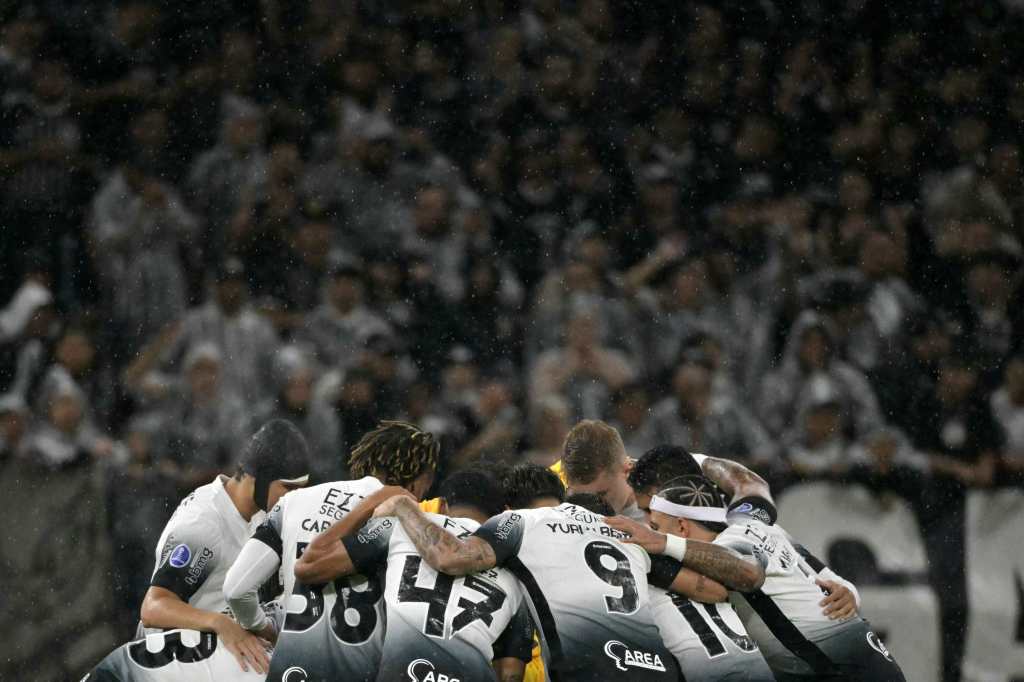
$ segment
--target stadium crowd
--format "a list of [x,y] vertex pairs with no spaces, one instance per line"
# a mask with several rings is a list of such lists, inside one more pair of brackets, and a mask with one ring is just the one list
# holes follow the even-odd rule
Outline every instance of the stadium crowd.
[[[604,419],[618,427],[632,455],[665,441],[745,462],[781,488],[795,480],[847,480],[903,495],[918,511],[935,560],[931,578],[937,586],[963,585],[962,504],[968,488],[1020,485],[1024,464],[1021,138],[1024,110],[1017,3],[937,3],[923,17],[910,5],[872,0],[692,4],[541,0],[175,3],[36,0],[3,6],[0,54],[0,467],[30,467],[53,475],[89,468],[106,482],[103,507],[118,558],[109,583],[123,636],[131,633],[150,574],[156,537],[181,495],[232,465],[245,438],[269,417],[286,417],[301,427],[313,448],[318,481],[345,477],[339,456],[382,417],[410,420],[441,436],[447,471],[477,460],[553,464],[570,425],[583,418]],[[940,590],[951,680],[967,607],[961,588]]]

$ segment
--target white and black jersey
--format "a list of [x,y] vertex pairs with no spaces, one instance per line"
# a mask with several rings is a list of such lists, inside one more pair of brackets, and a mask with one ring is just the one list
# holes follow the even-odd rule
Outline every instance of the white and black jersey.
[[264,674],[251,671],[243,672],[233,655],[222,646],[218,646],[216,635],[192,630],[177,629],[152,633],[141,639],[123,645],[112,652],[80,682],[209,682],[262,682],[265,678]]
[[749,633],[758,643],[767,662],[777,675],[801,676],[807,679],[874,680],[885,682],[904,679],[898,667],[865,620],[858,616],[841,621],[833,621],[824,614],[820,605],[824,592],[815,582],[824,565],[804,550],[798,549],[786,531],[777,525],[768,525],[752,517],[744,517],[743,522],[731,524],[713,542],[757,559],[765,569],[765,581],[760,590],[744,594],[732,593],[730,598]]
[[554,508],[512,511],[490,518],[475,534],[492,545],[499,565],[507,568],[521,581],[530,599],[534,620],[540,628],[549,676],[556,682],[597,682],[627,678],[633,682],[676,680],[679,672],[675,660],[663,645],[651,611],[648,577],[652,562],[642,548],[619,541],[625,536],[605,524],[602,517],[568,502]]
[[[496,657],[514,656],[528,661],[532,640],[532,632],[519,583],[508,571],[496,568],[461,577],[454,577],[439,573],[423,561],[401,524],[391,518],[373,520],[357,535],[343,540],[349,555],[358,570],[368,573],[386,567],[385,590],[387,625],[379,682],[404,681],[423,682],[445,679],[462,682],[493,682],[495,675],[491,662]],[[456,537],[469,537],[479,526],[473,520],[428,513],[431,521]]]
[[666,647],[675,657],[687,679],[711,682],[774,682],[774,678],[755,641],[749,635],[730,603],[704,604],[665,590],[652,584],[650,588],[652,613]]
[[294,574],[295,564],[311,540],[317,535],[342,519],[366,497],[383,487],[377,478],[367,477],[353,481],[340,481],[292,491],[283,496],[252,537],[275,551],[280,560],[286,615],[278,640],[267,679],[271,682],[328,682],[334,680],[365,682],[375,679],[380,661],[383,637],[382,584],[376,572],[340,578],[327,584],[309,585],[296,581]]
[[156,549],[156,565],[150,585],[167,588],[188,604],[201,610],[221,612],[228,608],[223,595],[223,586],[225,575],[253,531],[266,516],[260,511],[248,522],[242,517],[224,488],[226,477],[220,476],[212,482],[198,488],[182,501],[164,528]]

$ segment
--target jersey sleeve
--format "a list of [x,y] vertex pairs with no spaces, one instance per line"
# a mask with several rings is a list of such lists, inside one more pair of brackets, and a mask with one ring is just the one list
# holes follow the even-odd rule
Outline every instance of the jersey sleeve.
[[648,576],[648,580],[649,584],[666,590],[669,590],[673,582],[683,567],[682,563],[671,557],[664,555],[655,555],[651,557],[651,566]]
[[508,511],[490,518],[475,531],[474,535],[489,543],[495,552],[497,565],[502,565],[518,554],[526,529],[526,519],[522,513],[514,511]]
[[495,642],[493,648],[493,659],[514,658],[528,663],[532,660],[533,638],[534,629],[527,605],[524,601],[520,606],[506,628]]
[[279,502],[271,511],[264,522],[255,531],[252,538],[261,542],[274,551],[277,554],[279,561],[282,557],[282,541],[283,513],[282,503]]
[[380,564],[387,560],[391,536],[396,526],[396,521],[391,518],[372,519],[360,531],[354,535],[343,538],[342,542],[354,566],[359,573],[366,574],[373,573]]
[[732,524],[741,524],[751,522],[757,522],[770,526],[774,524],[778,516],[776,506],[769,500],[759,496],[749,496],[738,500],[734,500],[729,506],[727,513],[727,523]]
[[754,521],[750,523],[731,525],[714,540],[713,544],[719,545],[732,549],[742,555],[755,558],[763,568],[767,568],[768,558],[762,550],[762,546],[766,541],[771,528],[760,522]]
[[169,534],[161,551],[161,560],[151,580],[151,585],[168,589],[186,602],[195,594],[208,578],[221,559],[219,531],[208,523],[194,523],[189,525],[176,528]]

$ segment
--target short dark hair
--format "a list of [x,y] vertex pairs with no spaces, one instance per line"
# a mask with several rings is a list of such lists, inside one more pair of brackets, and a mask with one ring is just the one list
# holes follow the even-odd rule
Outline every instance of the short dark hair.
[[614,516],[615,512],[611,505],[601,497],[592,493],[575,493],[567,498],[565,502],[582,507],[593,513],[605,516]]
[[449,507],[464,506],[478,510],[489,517],[499,514],[505,510],[505,494],[499,482],[493,475],[480,469],[470,469],[451,474],[440,485],[438,495],[445,500]]
[[624,461],[625,450],[621,437],[615,428],[602,421],[596,420],[582,420],[572,428],[564,441],[562,463],[567,481],[588,485],[604,472],[613,471]]
[[[671,486],[657,492],[658,496],[677,504],[697,507],[722,508],[726,507],[724,494],[715,483],[701,475],[687,475],[669,482]],[[721,533],[727,528],[727,524],[720,522],[689,520],[715,533]]]
[[529,507],[537,499],[548,497],[556,498],[560,502],[564,502],[566,491],[564,484],[556,473],[545,467],[531,463],[524,463],[511,468],[503,477],[503,486],[505,490],[506,503],[510,509],[521,509]]
[[662,444],[647,450],[634,464],[628,478],[629,485],[636,491],[642,491],[651,487],[660,488],[673,479],[683,476],[692,475],[701,475],[701,470],[689,451],[681,446],[666,444]]

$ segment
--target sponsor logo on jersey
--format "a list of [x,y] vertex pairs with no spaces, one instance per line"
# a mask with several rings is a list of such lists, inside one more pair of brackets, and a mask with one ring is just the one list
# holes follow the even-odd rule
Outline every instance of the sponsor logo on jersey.
[[371,529],[358,535],[357,538],[358,542],[365,544],[372,542],[379,538],[381,534],[387,530],[392,528],[393,522],[389,519],[385,518]]
[[407,672],[410,682],[460,682],[460,678],[437,672],[434,663],[426,659],[416,659],[411,662],[407,668]]
[[768,525],[772,525],[772,521],[770,513],[765,509],[760,507],[756,507],[752,504],[748,502],[744,502],[731,511],[731,513],[742,514],[748,515],[757,520]]
[[894,663],[894,660],[887,648],[874,631],[869,631],[866,636],[867,641],[870,647],[876,651],[889,661]]
[[189,564],[192,554],[190,549],[186,544],[182,543],[177,545],[170,553],[169,562],[172,567],[177,568],[182,568]]
[[199,557],[194,565],[189,568],[188,573],[184,581],[193,586],[197,584],[202,576],[207,565],[214,554],[212,550],[204,547],[201,552]]
[[516,524],[520,522],[522,516],[512,512],[507,519],[499,525],[495,532],[496,538],[503,541],[508,539],[508,538]]
[[627,671],[629,667],[633,667],[662,672],[666,671],[663,661],[658,654],[632,649],[622,642],[615,640],[611,640],[605,643],[604,650],[605,654],[615,662],[616,668],[623,671]]
[[309,679],[308,674],[304,669],[298,666],[291,666],[284,671],[281,678],[281,682],[308,682]]

